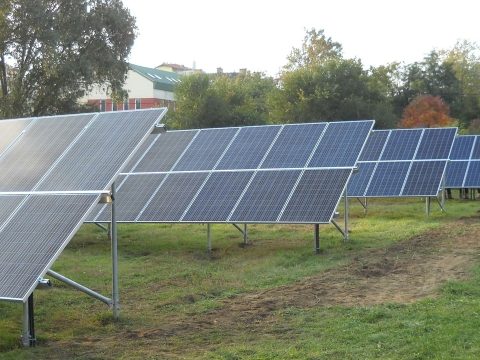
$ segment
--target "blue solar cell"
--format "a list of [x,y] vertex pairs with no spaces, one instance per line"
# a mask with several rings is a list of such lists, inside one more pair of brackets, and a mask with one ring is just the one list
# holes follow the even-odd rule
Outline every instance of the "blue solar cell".
[[297,170],[285,171],[261,171],[257,172],[250,185],[229,220],[231,222],[276,222],[279,215],[295,183],[300,175],[301,171]]
[[207,170],[213,169],[226,149],[232,139],[239,129],[237,128],[226,128],[222,129],[206,129],[200,130],[200,132],[187,149],[173,170],[176,171],[184,171]]
[[473,150],[471,157],[471,159],[480,159],[480,136],[475,136],[475,142]]
[[445,186],[448,188],[463,188],[463,183],[468,165],[469,161],[451,161],[447,163],[446,175]]
[[369,186],[366,193],[366,196],[382,196],[386,197],[391,196],[399,196],[407,173],[411,162],[379,162],[373,175]]
[[136,166],[133,171],[136,172],[157,172],[170,171],[175,163],[179,158],[198,131],[199,130],[192,130],[188,131],[175,131],[163,133],[164,134],[157,135],[158,138],[138,164]]
[[467,188],[480,188],[480,161],[470,161],[469,166],[467,171],[467,175],[465,179],[464,187]]
[[261,167],[264,168],[299,168],[304,167],[322,133],[326,126],[325,122],[315,124],[286,125],[275,142]]
[[362,197],[365,195],[365,191],[371,178],[371,177],[377,163],[358,163],[358,168],[359,168],[358,172],[354,173],[351,177],[348,184],[347,191],[348,196],[355,197]]
[[329,123],[327,128],[308,166],[309,167],[353,167],[357,160],[360,152],[373,125],[373,121],[357,121],[355,122],[349,122]]
[[430,128],[428,129],[424,129],[424,131],[415,159],[448,159],[451,149],[456,134],[457,128]]
[[389,130],[380,130],[376,131],[372,131],[369,136],[367,140],[366,144],[360,156],[359,161],[377,161],[380,157],[382,151],[389,133]]
[[421,129],[416,129],[414,130],[399,130],[391,131],[390,135],[387,142],[382,155],[381,160],[408,160],[413,159],[422,131]]
[[225,222],[230,214],[234,206],[243,192],[246,186],[253,175],[253,171],[242,171],[240,172],[223,172],[213,173],[209,178],[185,215],[182,220],[188,222],[202,222],[206,221],[219,222]]
[[332,169],[330,170],[305,170],[280,220],[281,222],[290,223],[329,223],[332,217],[352,170],[350,169]]
[[281,127],[282,126],[264,126],[260,127],[246,127],[242,128],[234,140],[218,165],[215,169],[256,169],[264,157],[266,152],[270,146]]
[[418,161],[413,163],[406,181],[402,196],[435,196],[437,195],[441,185],[442,176],[447,162],[445,161]]
[[178,222],[181,218],[184,212],[200,188],[209,173],[173,173],[168,176],[141,215],[138,217],[137,221],[142,222]]
[[450,156],[450,160],[466,160],[470,159],[470,157],[475,139],[475,136],[457,136],[454,141],[454,142]]

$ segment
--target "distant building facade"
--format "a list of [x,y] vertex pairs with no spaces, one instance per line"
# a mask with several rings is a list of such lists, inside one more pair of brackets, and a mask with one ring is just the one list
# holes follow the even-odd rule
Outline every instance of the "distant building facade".
[[150,68],[132,64],[129,64],[129,68],[123,89],[128,93],[128,99],[122,102],[118,102],[113,101],[106,87],[100,86],[96,87],[82,98],[82,102],[89,104],[101,111],[113,111],[122,110],[143,109],[161,107],[167,107],[171,110],[175,110],[174,86],[181,82],[181,76],[178,72],[167,71],[157,68]]

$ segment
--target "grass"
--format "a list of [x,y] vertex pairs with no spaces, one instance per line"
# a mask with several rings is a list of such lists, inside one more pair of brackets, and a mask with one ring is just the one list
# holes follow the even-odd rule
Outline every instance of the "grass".
[[[447,214],[440,213],[433,203],[431,217],[424,216],[424,205],[419,199],[387,200],[370,200],[369,214],[365,216],[360,205],[352,201],[350,242],[344,244],[339,233],[331,226],[322,226],[320,231],[322,255],[313,256],[313,226],[269,225],[249,225],[249,236],[255,245],[244,248],[240,247],[241,235],[233,226],[217,225],[212,226],[213,254],[211,259],[206,253],[206,227],[202,225],[120,225],[120,273],[122,318],[117,324],[111,320],[110,311],[102,304],[56,281],[52,290],[36,292],[36,327],[39,346],[35,349],[21,349],[19,340],[22,307],[17,304],[0,302],[0,358],[139,358],[296,359],[356,359],[361,358],[406,359],[480,358],[480,310],[480,263],[474,270],[469,281],[447,283],[438,298],[422,300],[409,305],[389,304],[367,307],[343,307],[285,308],[274,312],[274,321],[254,327],[240,324],[228,333],[221,327],[162,338],[137,335],[171,323],[185,324],[192,317],[211,314],[212,309],[220,309],[224,300],[242,294],[254,293],[288,284],[345,264],[368,249],[383,248],[416,235],[424,234],[444,224],[455,223],[458,219],[477,215],[478,201],[452,201],[447,204]],[[108,296],[111,285],[110,244],[102,230],[92,225],[84,225],[55,264],[53,269]]]

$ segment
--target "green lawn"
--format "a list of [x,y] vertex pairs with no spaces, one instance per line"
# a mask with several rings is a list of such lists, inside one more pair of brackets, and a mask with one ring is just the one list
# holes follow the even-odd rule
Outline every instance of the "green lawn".
[[[34,349],[21,349],[20,342],[22,307],[18,304],[0,302],[0,357],[8,359],[27,358],[129,358],[308,359],[361,359],[365,358],[398,359],[480,359],[480,261],[469,270],[465,281],[452,281],[443,286],[439,297],[422,299],[410,304],[391,303],[364,307],[333,306],[301,307],[292,306],[273,310],[267,320],[260,319],[254,323],[203,325],[197,321],[192,329],[190,319],[209,318],[229,300],[286,285],[329,270],[344,266],[372,249],[383,248],[441,227],[457,232],[460,219],[471,219],[470,231],[480,231],[476,223],[480,201],[449,201],[445,215],[432,202],[432,215],[426,218],[423,203],[420,199],[388,200],[370,200],[368,216],[356,202],[351,202],[351,240],[346,244],[333,226],[320,226],[322,253],[318,256],[313,255],[313,226],[249,225],[249,236],[254,246],[241,247],[241,235],[233,226],[217,225],[212,226],[213,253],[210,258],[206,253],[206,225],[119,225],[121,321],[112,322],[110,310],[103,304],[56,281],[49,291],[36,291],[36,328],[39,345]],[[53,269],[108,296],[111,285],[110,244],[102,230],[92,225],[84,225],[55,264]],[[174,328],[170,334],[157,329]]]

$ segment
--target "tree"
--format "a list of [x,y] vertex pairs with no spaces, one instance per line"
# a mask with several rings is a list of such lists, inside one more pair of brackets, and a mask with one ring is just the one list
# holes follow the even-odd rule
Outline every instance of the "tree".
[[405,109],[400,123],[400,127],[407,128],[424,127],[428,128],[433,127],[440,127],[453,125],[454,119],[449,116],[449,107],[439,96],[423,95],[414,99]]
[[268,113],[266,100],[267,94],[276,88],[272,78],[256,73],[245,72],[235,76],[219,75],[195,74],[184,77],[181,83],[176,86],[175,93],[177,104],[177,109],[173,116],[173,126],[177,128],[197,128],[254,125],[266,124]]
[[128,69],[127,58],[135,37],[135,20],[119,0],[4,0],[0,9],[3,15],[0,25],[0,83],[1,87],[0,102],[0,116],[11,117],[71,112],[77,108],[77,100],[87,90],[95,84],[106,84],[113,94],[120,91]]
[[284,69],[289,71],[305,67],[318,65],[330,59],[340,59],[342,56],[342,47],[340,43],[332,41],[332,39],[326,37],[323,30],[318,30],[311,28],[310,30],[306,30],[306,32],[301,48],[293,48],[290,54],[287,58],[288,62]]

